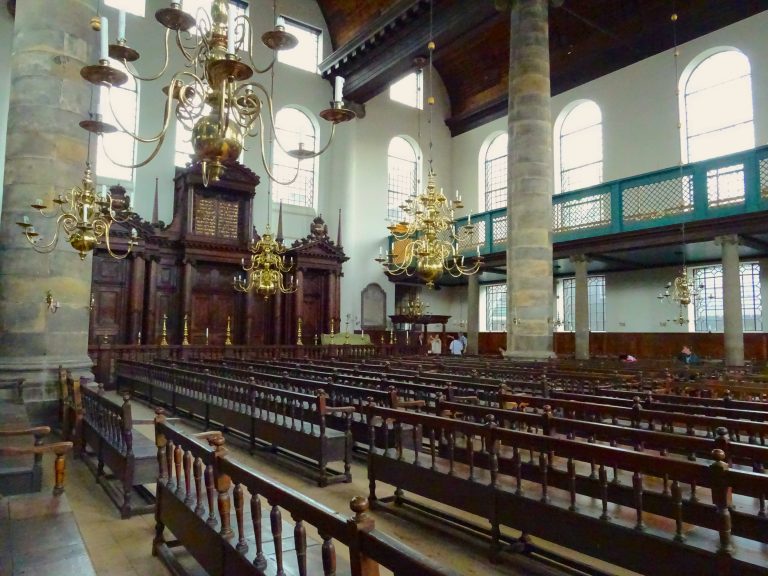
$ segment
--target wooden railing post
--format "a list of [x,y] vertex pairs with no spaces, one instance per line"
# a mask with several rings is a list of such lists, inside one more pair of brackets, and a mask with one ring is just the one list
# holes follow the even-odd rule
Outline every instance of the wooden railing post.
[[362,552],[360,534],[372,531],[375,527],[374,519],[368,514],[369,506],[369,501],[365,497],[357,496],[350,501],[350,508],[355,513],[354,517],[349,519],[348,524],[352,533],[349,542],[349,547],[351,570],[352,576],[379,576],[379,565],[375,561],[368,557]]
[[220,469],[220,463],[221,459],[225,458],[228,452],[224,445],[226,441],[222,435],[218,435],[208,439],[209,444],[215,447],[214,462],[215,485],[218,493],[218,508],[220,520],[220,528],[219,533],[223,538],[228,539],[233,537],[234,533],[231,527],[231,501],[229,492],[232,484],[231,479],[228,475],[222,473]]
[[719,546],[717,551],[719,555],[730,556],[733,551],[733,547],[731,539],[731,521],[730,508],[732,495],[732,491],[727,478],[729,468],[727,462],[725,462],[725,453],[720,449],[714,449],[712,452],[712,457],[714,461],[709,467],[711,472],[711,492],[713,505],[716,507],[719,524],[718,530],[720,538]]

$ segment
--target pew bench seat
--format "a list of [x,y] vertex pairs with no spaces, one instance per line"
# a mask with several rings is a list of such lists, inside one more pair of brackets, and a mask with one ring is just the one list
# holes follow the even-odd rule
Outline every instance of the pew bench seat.
[[[125,519],[137,514],[151,513],[154,509],[154,498],[144,486],[156,482],[156,446],[151,439],[134,429],[134,425],[153,424],[152,420],[134,420],[131,413],[130,396],[124,394],[122,404],[105,395],[102,388],[95,389],[87,386],[81,386],[69,377],[68,382],[69,394],[72,404],[72,414],[69,418],[74,425],[77,456],[81,457],[120,512],[121,518]],[[134,504],[134,493],[138,493],[143,502]]]

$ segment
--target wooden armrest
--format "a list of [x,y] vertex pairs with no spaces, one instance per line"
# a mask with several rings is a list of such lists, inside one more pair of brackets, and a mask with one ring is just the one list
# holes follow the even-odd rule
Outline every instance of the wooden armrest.
[[403,400],[397,399],[394,408],[404,408],[423,407],[427,404],[425,400]]
[[192,434],[192,437],[202,439],[207,439],[217,437],[223,437],[223,432],[216,430],[212,431],[208,431]]
[[336,412],[341,413],[354,413],[357,409],[353,406],[341,406],[343,407],[326,406],[325,412],[330,413],[334,413]]
[[26,447],[0,447],[0,455],[4,456],[8,456],[28,454],[35,454],[54,453],[58,455],[62,455],[72,450],[73,446],[72,442],[67,441],[50,444]]
[[25,435],[44,436],[50,434],[51,430],[49,426],[38,426],[40,427],[35,427],[23,429],[9,430],[0,430],[0,437],[20,436]]
[[[133,419],[131,422],[132,426],[135,425],[143,425],[154,424],[156,420],[152,419]],[[170,420],[178,420],[178,418],[170,419],[171,418],[166,418],[166,423]]]
[[479,400],[478,396],[474,395],[470,395],[466,396],[454,396],[452,401],[457,402],[462,402],[475,404],[479,404]]

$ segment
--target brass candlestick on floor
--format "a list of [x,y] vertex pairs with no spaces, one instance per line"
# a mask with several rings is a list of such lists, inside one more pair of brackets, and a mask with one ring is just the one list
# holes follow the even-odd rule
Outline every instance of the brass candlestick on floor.
[[167,336],[167,316],[165,313],[163,316],[161,339],[160,345],[162,346],[166,346],[168,345]]
[[229,315],[227,318],[226,336],[225,341],[225,345],[232,345],[231,334],[231,318]]
[[189,341],[188,336],[189,338],[188,321],[188,315],[185,314],[184,319],[183,332],[183,336],[182,345],[184,346],[189,345]]
[[296,344],[297,346],[301,346],[303,345],[302,338],[302,319],[300,316],[297,320],[297,340]]

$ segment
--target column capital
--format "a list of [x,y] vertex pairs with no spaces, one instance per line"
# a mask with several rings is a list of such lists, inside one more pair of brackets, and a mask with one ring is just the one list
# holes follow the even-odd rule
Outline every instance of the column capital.
[[715,237],[714,241],[717,246],[734,245],[740,245],[740,237],[736,234],[729,234]]
[[591,259],[588,255],[584,254],[574,254],[576,255],[571,255],[569,258],[571,262],[575,264],[578,263],[587,263],[591,261]]

